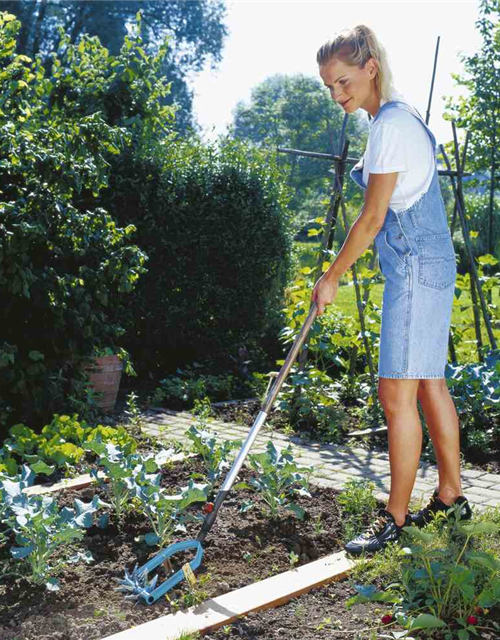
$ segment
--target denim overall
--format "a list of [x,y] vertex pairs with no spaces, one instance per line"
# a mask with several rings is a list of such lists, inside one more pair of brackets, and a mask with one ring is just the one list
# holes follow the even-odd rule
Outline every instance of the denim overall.
[[[380,269],[385,279],[382,304],[382,312],[378,372],[379,377],[394,378],[443,378],[447,361],[448,341],[456,277],[456,258],[438,178],[437,163],[429,189],[407,209],[396,212],[389,207],[383,225],[373,241],[377,249]],[[403,108],[419,120],[431,139],[436,162],[436,139],[418,112],[405,102],[391,101],[383,104],[374,118],[373,123],[389,108]],[[364,157],[352,168],[350,175],[359,186],[367,190],[362,176]]]

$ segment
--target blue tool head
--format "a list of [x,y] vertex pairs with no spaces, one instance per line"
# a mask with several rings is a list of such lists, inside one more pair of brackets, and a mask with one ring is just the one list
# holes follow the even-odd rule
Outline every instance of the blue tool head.
[[140,599],[144,600],[146,604],[153,604],[156,600],[174,587],[185,578],[183,570],[179,570],[157,587],[158,574],[148,583],[148,573],[167,559],[176,553],[192,549],[196,549],[196,555],[189,563],[193,572],[200,566],[204,552],[201,542],[197,540],[177,543],[171,545],[166,549],[160,552],[140,568],[137,564],[130,575],[125,569],[125,578],[122,580],[115,578],[121,585],[114,590],[128,593],[124,599],[134,600],[138,603]]

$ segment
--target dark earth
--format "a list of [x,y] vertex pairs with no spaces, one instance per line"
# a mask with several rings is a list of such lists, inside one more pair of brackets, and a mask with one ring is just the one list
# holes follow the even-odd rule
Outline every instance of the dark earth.
[[[333,638],[355,640],[378,640],[382,638],[395,638],[390,632],[402,632],[402,627],[396,623],[382,624],[382,617],[391,613],[390,606],[374,603],[357,604],[349,609],[345,606],[345,602],[356,593],[349,579],[340,582],[336,582],[293,599],[289,603],[270,610],[252,613],[228,626],[202,636],[208,640],[223,640],[230,638],[272,640],[317,640]],[[500,631],[491,628],[493,620],[500,624],[500,606],[489,612],[487,625],[482,621],[478,622],[476,637],[482,640],[499,640]],[[437,640],[442,635],[423,636],[421,632],[412,632],[411,638],[432,638]],[[379,589],[380,583],[374,582]]]
[[[86,530],[82,541],[72,546],[70,556],[78,550],[90,549],[95,561],[88,565],[83,562],[68,564],[60,574],[61,590],[54,592],[32,585],[23,577],[4,577],[0,583],[0,640],[97,640],[176,610],[175,605],[163,598],[152,605],[139,604],[135,606],[114,589],[117,585],[113,577],[123,578],[125,568],[132,571],[136,562],[141,566],[160,551],[134,539],[152,530],[145,516],[131,512],[126,518],[122,528],[117,527],[111,514],[110,525],[104,530],[95,525]],[[250,490],[240,489],[229,495],[206,542],[203,563],[196,573],[201,583],[203,600],[241,587],[291,568],[289,553],[294,552],[298,557],[297,566],[342,549],[342,512],[336,501],[337,490],[311,487],[312,498],[297,496],[296,502],[308,511],[303,522],[288,510],[281,511],[278,519],[273,521],[257,507],[242,514],[238,510],[240,502],[252,498],[261,509],[266,504]],[[169,487],[174,493],[187,484],[190,473],[202,471],[202,461],[193,458],[162,469],[162,486]],[[75,496],[88,502],[96,492],[106,501],[105,489],[97,487],[80,490],[65,490],[57,494],[59,505],[72,507]],[[0,551],[0,573],[20,570],[20,562],[5,563],[10,557],[9,549],[14,542],[13,537]],[[189,595],[188,585],[184,581],[177,590],[170,592],[171,601],[177,600],[181,609],[186,606],[183,596]],[[196,537],[201,524],[188,523],[188,533],[175,535],[175,542]],[[240,474],[241,481],[249,477],[251,472],[244,468]],[[201,504],[194,507],[201,514]],[[164,571],[159,580],[166,578]],[[183,558],[181,564],[190,559]]]
[[[139,604],[135,606],[116,590],[116,578],[122,579],[125,568],[130,571],[137,562],[140,566],[156,554],[158,549],[147,546],[136,538],[151,530],[145,517],[131,511],[120,528],[112,518],[106,530],[94,526],[86,531],[82,542],[74,544],[64,557],[80,550],[90,549],[94,563],[67,564],[57,576],[61,583],[61,591],[54,592],[32,585],[23,577],[6,576],[0,580],[0,640],[101,640],[115,633],[244,586],[291,568],[291,551],[298,556],[295,567],[342,549],[342,509],[337,501],[338,490],[311,487],[312,499],[298,495],[296,500],[307,512],[303,522],[289,511],[282,510],[279,519],[273,521],[262,510],[264,502],[249,490],[239,489],[229,495],[205,544],[204,560],[197,574],[196,601],[186,582],[152,605]],[[302,596],[278,608],[253,614],[204,637],[215,639],[231,637],[244,638],[301,638],[305,640],[320,638],[382,638],[381,617],[391,611],[388,605],[369,603],[347,609],[344,602],[357,593],[348,579]],[[174,493],[187,484],[190,473],[202,471],[201,460],[193,458],[162,468],[162,485]],[[88,488],[81,490],[65,490],[56,494],[60,507],[72,506],[75,496],[88,502],[96,492],[106,501],[105,488]],[[14,541],[0,548],[0,572],[21,571],[19,562],[7,564],[10,555],[8,550]],[[190,522],[187,533],[174,536],[176,541],[197,537],[200,524]],[[238,510],[240,502],[252,498],[259,507],[242,514]],[[500,637],[500,632],[481,629],[479,637],[489,640]],[[490,610],[487,627],[493,619],[500,621],[500,607]],[[247,480],[253,473],[243,467],[239,480]],[[166,572],[159,570],[159,581],[166,579]],[[401,626],[394,624],[386,629],[401,631]],[[201,513],[201,505],[194,505],[193,510]],[[190,559],[182,557],[180,565]],[[63,557],[59,553],[52,562]],[[375,635],[370,631],[379,628]]]

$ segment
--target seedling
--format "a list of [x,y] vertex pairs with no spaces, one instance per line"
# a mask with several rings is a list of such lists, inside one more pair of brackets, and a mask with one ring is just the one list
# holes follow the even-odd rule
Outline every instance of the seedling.
[[290,565],[293,568],[299,561],[299,556],[292,551],[291,551],[289,555],[288,554]]

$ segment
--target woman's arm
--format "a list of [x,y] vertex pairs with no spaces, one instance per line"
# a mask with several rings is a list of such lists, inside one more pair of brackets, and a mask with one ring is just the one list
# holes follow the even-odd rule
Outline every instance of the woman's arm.
[[393,173],[377,174],[370,173],[367,188],[365,194],[365,203],[361,212],[353,224],[340,250],[331,266],[318,280],[312,292],[312,300],[317,302],[317,315],[322,315],[325,305],[332,303],[336,296],[340,278],[362,254],[370,245],[383,225],[389,205],[397,181],[398,171]]

